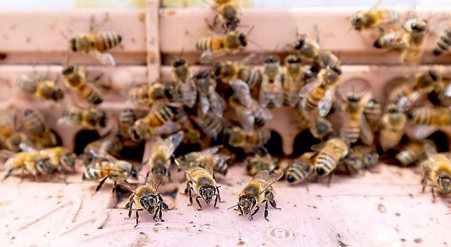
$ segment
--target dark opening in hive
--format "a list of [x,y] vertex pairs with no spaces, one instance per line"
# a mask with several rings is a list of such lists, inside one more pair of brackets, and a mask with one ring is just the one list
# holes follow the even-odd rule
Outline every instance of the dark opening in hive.
[[82,153],[83,153],[85,147],[90,143],[100,139],[100,136],[98,132],[94,130],[81,130],[75,135],[74,144],[74,152],[78,155]]
[[311,133],[309,129],[307,129],[297,134],[294,140],[293,147],[293,151],[291,155],[289,156],[292,158],[298,157],[304,153],[307,152],[311,151],[311,147],[316,144],[320,143],[320,140],[316,139]]
[[281,136],[277,131],[273,130],[271,130],[271,138],[264,146],[272,156],[283,156],[285,155],[283,151],[282,145],[283,145]]
[[450,150],[449,145],[449,141],[450,141],[448,136],[445,132],[441,131],[437,131],[433,133],[428,137],[426,138],[433,141],[436,147],[438,152],[447,152]]

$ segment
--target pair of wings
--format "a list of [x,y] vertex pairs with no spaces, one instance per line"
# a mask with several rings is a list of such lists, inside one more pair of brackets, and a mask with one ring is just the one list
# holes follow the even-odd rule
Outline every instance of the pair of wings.
[[183,139],[184,135],[183,131],[180,131],[170,136],[165,139],[161,139],[160,137],[155,138],[154,141],[151,146],[151,152],[152,154],[158,152],[163,152],[169,156],[171,156],[175,150],[181,143]]
[[[318,109],[319,116],[324,117],[329,113],[332,107],[335,97],[336,86],[333,86],[327,90],[324,97],[319,101],[318,105]],[[321,82],[318,79],[317,81],[306,84],[301,90],[299,94],[300,98],[300,104],[301,106],[305,104],[306,97],[314,88],[315,87],[319,86]]]
[[263,187],[263,189],[261,193],[264,193],[270,186],[281,178],[284,174],[282,171],[277,171],[271,174],[270,174],[268,170],[265,170],[258,172],[253,178],[251,181],[261,180],[265,181]]
[[86,54],[91,57],[103,65],[111,66],[115,66],[116,65],[114,57],[109,53],[102,53],[96,50],[92,50]]

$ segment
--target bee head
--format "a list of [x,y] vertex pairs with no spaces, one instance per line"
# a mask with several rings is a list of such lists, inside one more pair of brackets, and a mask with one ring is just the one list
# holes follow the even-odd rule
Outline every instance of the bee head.
[[180,58],[176,59],[173,63],[173,67],[182,67],[187,64],[187,62],[185,58]]
[[440,193],[446,195],[450,193],[451,193],[451,178],[447,176],[439,176],[438,180],[437,178],[437,182],[439,189]]
[[52,166],[49,161],[49,159],[42,159],[44,160],[40,160],[37,164],[37,170],[42,174],[49,174],[53,172],[53,170]]
[[295,43],[294,48],[296,50],[301,50],[304,45],[305,41],[306,38],[304,37],[299,38]]
[[321,122],[316,125],[316,129],[319,135],[322,136],[323,136],[329,133],[330,127],[328,123],[324,122]]
[[71,38],[73,39],[70,39],[71,50],[74,52],[78,51],[77,50],[77,40],[75,38]]
[[331,64],[330,69],[339,75],[343,74],[342,73],[342,71],[340,67],[336,65],[332,65]]
[[100,115],[99,124],[101,128],[106,127],[107,117],[106,112],[102,110],[100,111]]
[[62,89],[60,88],[56,88],[53,93],[52,95],[52,99],[55,101],[58,101],[64,98],[64,93]]
[[[167,170],[165,166],[162,164],[161,164],[161,160],[159,159],[154,161],[154,165],[151,170],[152,174],[158,176],[165,176],[167,174]],[[162,165],[157,165],[155,164],[160,164]]]
[[229,29],[233,30],[239,25],[240,21],[240,19],[236,17],[229,19],[225,22],[225,26]]
[[68,153],[70,154],[66,154],[61,157],[61,162],[63,166],[64,167],[69,169],[73,171],[75,171],[75,165],[76,157],[74,153]]
[[205,79],[210,77],[210,71],[203,71],[201,72],[196,75],[196,79]]
[[349,172],[349,173],[354,174],[358,173],[363,167],[362,160],[361,160],[357,157],[352,157],[352,156],[344,159],[344,163],[345,163]]
[[138,171],[133,167],[132,166],[131,172],[131,176],[136,179],[138,176]]
[[347,99],[349,102],[356,103],[360,101],[360,97],[354,94],[350,94],[347,98]]
[[236,128],[230,128],[232,129],[227,129],[224,133],[224,141],[228,143],[229,145],[234,147],[238,147],[243,143],[245,142],[245,136],[240,129]]
[[209,204],[211,201],[213,197],[213,196],[217,195],[216,190],[217,192],[217,187],[216,187],[212,185],[204,185],[199,188],[199,193],[200,195],[207,204]]
[[418,20],[411,23],[411,29],[416,32],[424,32],[428,30],[428,23],[424,20]]
[[122,36],[118,34],[117,37],[119,43],[121,43],[122,39]]
[[248,42],[247,39],[246,35],[243,33],[239,33],[238,38],[240,42],[240,44],[244,47],[246,47]]
[[156,195],[150,194],[152,195],[146,195],[140,198],[140,203],[141,205],[147,212],[152,213],[154,212],[158,204],[158,199]]
[[64,76],[65,74],[66,76],[75,72],[76,68],[74,65],[67,65],[66,67],[65,65],[62,72]]
[[292,174],[288,174],[286,177],[286,178],[289,184],[290,183],[295,183],[296,181],[295,175],[294,177]]
[[251,197],[243,195],[244,196],[240,196],[238,204],[238,206],[243,213],[247,215],[248,214],[249,214],[256,205],[256,199],[253,197]]
[[353,16],[352,20],[351,18],[351,23],[355,30],[360,31],[362,30],[363,26],[363,24],[364,20],[363,22],[364,17],[363,19],[363,14],[360,12]]

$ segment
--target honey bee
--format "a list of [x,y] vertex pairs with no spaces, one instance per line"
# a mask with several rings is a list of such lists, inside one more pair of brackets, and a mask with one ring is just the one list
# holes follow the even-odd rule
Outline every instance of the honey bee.
[[406,49],[403,50],[400,57],[400,63],[407,64],[418,63],[421,59],[423,52],[424,45],[426,40],[429,29],[429,25],[427,20],[422,20],[414,18],[415,19],[409,19],[403,26],[405,36],[406,34],[407,45]]
[[410,141],[410,142],[403,146],[399,152],[397,153],[395,157],[398,162],[403,166],[407,166],[418,161],[422,156],[424,153],[424,145],[425,143],[421,141]]
[[352,144],[357,142],[360,138],[364,144],[370,145],[372,144],[374,137],[369,125],[363,113],[365,109],[365,102],[367,102],[370,95],[367,93],[364,97],[359,96],[354,93],[350,93],[344,103],[342,107],[343,114],[342,115],[342,127],[340,132],[340,136],[347,141]]
[[434,105],[443,106],[447,107],[451,106],[451,78],[447,76],[444,76],[441,81],[430,94],[428,97]]
[[276,56],[270,56],[265,59],[262,71],[263,78],[260,90],[259,98],[260,104],[264,107],[274,108],[278,108],[282,106],[284,97],[282,83],[283,75],[283,71],[280,62],[279,58]]
[[212,6],[214,10],[218,13],[215,17],[212,24],[207,23],[209,26],[211,30],[215,30],[216,25],[217,27],[218,17],[221,24],[221,28],[225,30],[226,32],[231,31],[235,31],[238,26],[240,22],[240,20],[238,17],[239,11],[239,7],[237,2],[233,0],[217,0],[213,6]]
[[406,40],[406,35],[404,35],[404,33],[399,30],[389,30],[391,31],[384,32],[379,38],[375,40],[373,46],[378,49],[385,49],[391,51],[402,51],[407,48],[408,44],[408,40]]
[[84,99],[91,104],[96,105],[103,103],[103,98],[102,94],[99,89],[87,81],[85,73],[77,68],[76,66],[72,65],[68,65],[63,67],[62,73],[64,78],[65,85],[76,93],[80,97]]
[[214,114],[210,112],[205,115],[201,117],[194,117],[193,119],[195,122],[205,134],[214,139],[223,131],[224,127],[224,126],[221,119],[214,115]]
[[382,116],[382,106],[378,103],[376,99],[371,99],[365,103],[364,109],[363,113],[369,125],[371,130],[373,133],[377,131],[379,127],[379,123]]
[[146,84],[143,85],[131,88],[128,93],[128,97],[131,103],[141,105],[149,105],[149,86]]
[[196,103],[197,99],[197,94],[198,94],[195,82],[191,78],[183,82],[177,83],[175,86],[175,91],[177,95],[178,100],[186,106],[190,108],[194,107]]
[[298,105],[300,99],[299,92],[303,85],[313,77],[310,70],[303,67],[301,61],[296,55],[290,55],[285,58],[284,77],[283,85],[284,97],[284,103],[289,106],[294,107]]
[[274,189],[272,186],[272,184],[279,180],[283,176],[283,172],[279,171],[274,173],[270,175],[267,170],[263,170],[255,175],[253,179],[247,184],[241,192],[239,196],[239,200],[237,206],[240,212],[240,215],[246,215],[250,214],[250,220],[252,220],[254,215],[259,211],[259,205],[265,204],[264,218],[267,220],[268,212],[268,203],[275,209],[281,209],[278,208],[274,199]]
[[17,83],[18,87],[26,94],[30,95],[34,95],[36,98],[44,100],[51,100],[56,102],[62,100],[64,97],[64,93],[62,89],[57,85],[55,81],[47,80],[39,80],[26,75],[23,75],[18,78]]
[[213,73],[215,77],[219,79],[223,82],[233,84],[232,81],[236,80],[240,80],[246,83],[250,89],[254,89],[259,88],[262,80],[262,76],[259,70],[255,70],[250,67],[241,65],[236,62],[228,60],[230,61],[223,61],[215,63],[213,69]]
[[169,169],[171,164],[171,157],[178,146],[179,146],[183,139],[183,132],[180,131],[172,135],[165,139],[162,139],[158,136],[155,141],[152,143],[150,153],[149,162],[151,166],[151,171],[152,177],[158,181],[162,181],[166,175],[170,179],[170,173]]
[[247,132],[239,127],[235,126],[226,130],[224,134],[224,138],[227,144],[233,147],[242,148],[249,148],[262,146],[268,142],[271,138],[271,133],[269,129],[263,128],[256,129],[251,132]]
[[75,170],[76,159],[77,159],[75,154],[67,148],[60,146],[52,148],[47,148],[40,151],[41,154],[49,159],[49,162],[52,166],[54,171],[58,171],[60,172],[65,171],[65,172],[69,171],[74,172]]
[[[21,169],[21,177],[23,177],[24,171],[25,169],[30,173],[37,179],[39,175],[53,174],[53,168],[48,158],[49,157],[44,156],[38,151],[27,152],[23,152],[15,153],[5,153],[5,157],[6,156],[10,156],[5,163],[5,167],[6,173],[3,179],[7,179],[11,175],[13,171],[17,169]],[[4,153],[4,149],[2,152]]]
[[253,156],[248,156],[244,162],[247,173],[252,176],[256,175],[259,172],[263,170],[268,170],[270,174],[271,173],[275,172],[279,167],[279,166],[276,160],[272,158],[270,154],[268,153],[267,153],[263,155],[257,154]]
[[56,146],[58,142],[57,137],[54,132],[49,129],[41,116],[36,112],[30,109],[26,109],[23,116],[21,119],[21,124],[30,141],[32,142],[36,149],[42,149],[48,147],[52,147]]
[[309,180],[314,174],[313,160],[312,159],[316,153],[317,152],[306,152],[291,162],[289,164],[285,170],[285,176],[289,184],[296,184],[300,183],[305,180],[308,182]]
[[431,186],[431,190],[433,197],[433,201],[435,201],[435,193],[434,188],[437,187],[440,193],[445,196],[451,193],[451,160],[445,154],[439,153],[431,146],[425,144],[425,150],[427,157],[420,165],[422,169],[424,176],[422,182],[424,192],[429,182],[433,184]]
[[448,52],[449,47],[451,44],[451,27],[449,26],[442,32],[437,41],[434,49],[433,50],[433,55],[435,56],[439,56]]
[[[70,44],[70,49],[74,52],[88,55],[104,65],[115,66],[115,61],[111,54],[106,52],[121,44],[122,36],[116,32],[112,31],[108,31],[96,32],[95,30],[101,23],[94,24],[94,19],[91,17],[90,30],[88,33],[80,34],[74,37],[69,40]],[[102,22],[106,21],[108,17],[106,17]]]
[[129,130],[129,134],[132,140],[135,141],[147,140],[154,134],[161,132],[170,132],[178,128],[172,121],[175,119],[179,111],[179,105],[172,103],[161,102],[153,105],[149,113],[145,116],[135,121],[133,125]]
[[214,168],[214,163],[204,163],[205,167],[197,166],[187,169],[183,167],[179,168],[185,169],[187,181],[187,188],[185,189],[185,193],[188,194],[190,203],[188,206],[191,206],[193,203],[193,192],[197,194],[195,199],[201,211],[202,207],[199,198],[202,198],[208,205],[215,196],[215,200],[214,207],[217,208],[217,201],[222,202],[220,196],[219,189],[213,176]]
[[404,134],[404,128],[406,124],[407,118],[405,114],[399,111],[396,105],[390,104],[388,108],[387,112],[383,114],[381,121],[380,129],[379,134],[379,142],[381,147],[384,152],[398,145],[402,138]]
[[87,129],[100,129],[106,127],[107,117],[105,111],[92,107],[83,109],[74,105],[71,105],[64,109],[62,117],[58,121],[59,124],[68,124],[74,126],[80,126]]
[[0,115],[0,148],[8,150],[14,152],[18,152],[21,150],[20,145],[21,143],[29,141],[27,137],[24,133],[16,131],[16,128],[13,123],[8,117],[4,115]]
[[299,104],[300,110],[303,113],[308,116],[314,116],[318,115],[323,117],[327,115],[331,108],[334,98],[335,90],[340,78],[341,72],[340,68],[332,67],[333,68],[322,69],[319,75],[319,81],[316,83],[312,83],[308,84],[302,88],[300,93],[301,97],[301,104]]
[[96,156],[92,154],[92,150],[98,150],[97,152],[104,154],[108,154],[114,157],[120,156],[125,144],[123,139],[118,135],[113,132],[112,133],[101,138],[100,139],[90,143],[84,148],[83,153],[79,157],[84,165],[88,167],[92,162],[97,160]]
[[312,147],[313,150],[318,151],[317,155],[313,158],[314,162],[313,166],[315,171],[318,176],[323,177],[329,175],[331,175],[337,166],[340,160],[347,156],[349,149],[348,143],[344,139],[338,138],[332,138],[321,144]]
[[297,39],[294,45],[294,48],[297,52],[297,56],[299,56],[300,60],[309,64],[313,64],[314,60],[318,57],[321,49],[320,48],[319,44],[315,41],[311,39],[309,39],[304,35],[303,35],[298,39]]
[[377,8],[381,1],[379,1],[374,7],[367,11],[359,11],[352,17],[351,22],[352,27],[357,31],[366,30],[382,27],[392,26],[399,23],[400,15],[396,11]]
[[447,126],[451,125],[451,110],[446,107],[433,107],[435,108],[427,107],[420,107],[412,110],[407,113],[407,117],[409,121],[417,125],[421,125],[415,130],[414,135],[415,137],[420,139],[425,138],[437,130],[438,127],[443,126]]
[[378,164],[379,159],[379,155],[369,146],[357,145],[352,148],[347,156],[343,160],[339,162],[336,169],[337,173],[345,173],[350,175],[354,175],[365,169],[370,169],[374,167]]
[[237,103],[232,99],[230,99],[229,104],[235,111],[239,122],[245,131],[253,131],[254,128],[260,128],[264,126],[268,120],[272,118],[272,114],[268,109],[264,108],[255,100],[251,99],[251,105],[248,107],[246,107],[241,104]]
[[308,127],[312,136],[318,139],[323,140],[335,132],[331,123],[327,118],[322,117],[318,117],[312,120],[308,120]]
[[213,147],[201,151],[188,153],[182,157],[176,158],[175,161],[179,167],[185,167],[185,169],[189,169],[195,167],[201,167],[208,170],[208,167],[213,167],[213,171],[221,174],[225,176],[228,170],[228,166],[227,162],[231,157],[226,154],[218,153],[220,147]]
[[118,135],[121,140],[123,140],[125,146],[137,146],[134,144],[139,143],[134,141],[133,141],[130,135],[129,129],[130,131],[130,129],[138,118],[138,117],[136,113],[133,109],[128,108],[123,110],[119,116],[119,128]]
[[151,106],[156,102],[160,100],[169,100],[173,98],[173,91],[170,85],[166,83],[155,81],[148,85],[144,85],[130,89],[129,94],[129,98],[132,103],[136,103],[139,105]]
[[198,40],[196,44],[196,49],[202,53],[200,57],[201,61],[206,61],[211,60],[214,56],[235,54],[243,49],[247,46],[248,41],[246,35],[243,33],[232,31],[230,31],[225,34],[226,35],[214,37],[205,37]]
[[198,96],[200,104],[201,115],[204,115],[211,111],[216,117],[222,117],[223,112],[226,107],[226,104],[224,100],[216,91],[216,82],[212,77],[210,71],[203,71],[195,76],[195,81],[197,88]]
[[149,183],[146,178],[145,184],[140,186],[137,188],[132,187],[129,183],[119,182],[120,184],[125,186],[128,190],[132,192],[129,198],[129,202],[124,207],[129,209],[128,215],[129,219],[131,217],[133,204],[136,204],[137,208],[135,211],[136,220],[135,229],[138,225],[139,221],[139,212],[144,210],[150,214],[154,214],[153,218],[155,222],[158,214],[159,219],[163,222],[162,215],[162,209],[169,209],[168,205],[164,202],[162,196],[158,192],[158,188],[162,181],[156,182],[152,181]]
[[82,176],[82,180],[86,180],[90,181],[95,180],[100,180],[98,185],[95,190],[95,192],[100,190],[104,183],[108,178],[114,180],[113,191],[114,191],[117,185],[118,181],[125,181],[130,177],[137,178],[138,173],[132,164],[128,162],[123,160],[119,160],[110,155],[92,147],[90,151],[94,157],[96,157],[95,163],[87,168],[84,172]]
[[185,58],[180,57],[175,60],[172,65],[172,78],[174,83],[177,84],[185,82],[192,77],[192,71],[188,62]]

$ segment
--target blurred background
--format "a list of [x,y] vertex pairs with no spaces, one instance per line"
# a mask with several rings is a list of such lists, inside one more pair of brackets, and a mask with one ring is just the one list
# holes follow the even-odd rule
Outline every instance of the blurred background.
[[[38,0],[15,0],[11,1],[7,0],[0,0],[0,10],[11,9],[63,9],[86,8],[143,8],[146,0]],[[254,0],[241,0],[241,5],[247,7],[289,8],[290,7],[370,7],[376,4],[377,0],[362,0],[358,1],[342,0]],[[447,7],[451,6],[451,0],[386,0],[381,3],[381,6],[394,6],[423,7]],[[161,0],[163,6],[168,7],[204,7],[208,6],[204,1],[210,2],[213,0]]]

